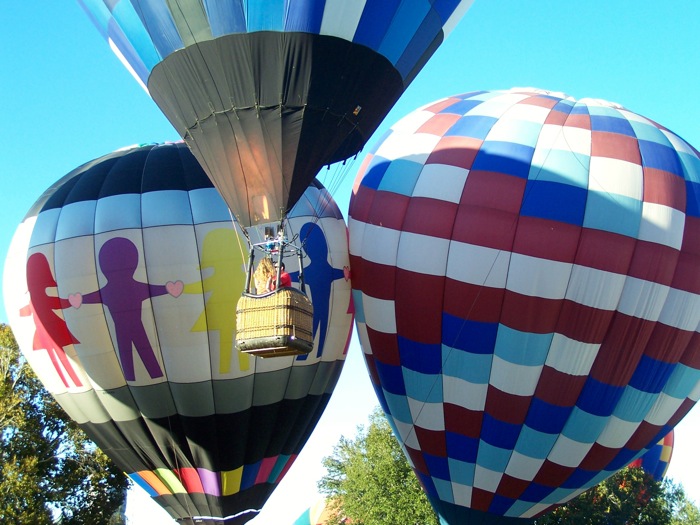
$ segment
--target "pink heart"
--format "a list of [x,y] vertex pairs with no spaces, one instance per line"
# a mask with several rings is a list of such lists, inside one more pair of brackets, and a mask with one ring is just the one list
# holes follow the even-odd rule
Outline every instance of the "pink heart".
[[77,309],[78,308],[82,305],[82,295],[79,293],[75,293],[73,294],[69,294],[68,299],[68,300],[72,307],[73,307]]
[[345,266],[343,267],[344,279],[347,281],[349,281],[351,277],[351,273],[350,268],[349,266]]
[[165,286],[168,293],[175,298],[179,297],[182,293],[184,288],[184,283],[179,280],[177,281],[168,281]]

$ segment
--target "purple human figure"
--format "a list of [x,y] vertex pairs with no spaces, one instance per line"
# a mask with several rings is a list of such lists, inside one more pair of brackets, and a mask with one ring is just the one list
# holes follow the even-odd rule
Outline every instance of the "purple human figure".
[[157,285],[136,281],[133,277],[138,265],[139,255],[136,246],[128,239],[119,237],[108,240],[99,251],[99,265],[108,282],[101,289],[84,295],[76,294],[71,296],[71,304],[77,308],[82,304],[102,304],[106,306],[113,320],[122,369],[126,380],[131,381],[135,380],[133,349],[135,348],[151,378],[163,377],[163,372],[157,360],[141,319],[143,302],[149,298],[169,294],[177,298],[182,292],[183,285],[181,281],[169,282],[164,285]]

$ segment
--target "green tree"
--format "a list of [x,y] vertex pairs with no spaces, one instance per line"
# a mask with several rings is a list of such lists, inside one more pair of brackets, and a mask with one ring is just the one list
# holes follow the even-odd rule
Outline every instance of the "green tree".
[[119,470],[85,435],[42,386],[22,356],[9,326],[0,323],[0,519],[3,524],[28,524],[41,525],[59,522],[68,525],[85,525],[114,523],[119,510],[124,503],[128,480]]
[[331,456],[324,458],[323,464],[327,472],[318,484],[319,490],[328,497],[331,508],[335,510],[337,516],[328,525],[339,525],[345,519],[354,525],[438,525],[438,519],[422,490],[416,477],[403,454],[383,413],[377,408],[371,415],[369,427],[359,427],[357,436],[353,440],[342,437]]
[[558,524],[577,525],[683,525],[700,524],[697,520],[698,510],[692,502],[688,501],[681,486],[675,484],[670,481],[658,482],[640,468],[624,468],[619,472],[550,513],[534,521],[536,525],[554,525]]

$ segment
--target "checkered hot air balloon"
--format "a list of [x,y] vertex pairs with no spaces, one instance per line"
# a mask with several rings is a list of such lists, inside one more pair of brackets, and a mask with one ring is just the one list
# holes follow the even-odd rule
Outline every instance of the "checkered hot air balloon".
[[[241,232],[231,221],[228,208],[186,146],[182,143],[127,148],[94,160],[69,173],[43,194],[18,228],[6,260],[4,280],[6,310],[20,348],[45,386],[67,412],[114,462],[181,523],[243,524],[253,518],[293,463],[324,410],[342,369],[352,326],[346,226],[336,204],[320,183],[310,186],[289,216],[289,227],[307,242],[304,273],[308,292],[314,300],[314,349],[309,355],[263,360],[236,351],[236,304],[245,286],[247,251]],[[287,270],[296,281],[299,267],[290,259]]]
[[419,109],[398,122],[368,156],[357,179],[349,211],[350,247],[357,328],[371,378],[382,406],[432,504],[445,523],[454,524],[518,523],[543,513],[605,479],[668,433],[700,397],[700,159],[697,151],[673,132],[616,104],[533,89],[477,92],[446,98]]
[[391,0],[206,0],[195,2],[163,0],[78,0],[114,51],[146,88],[168,119],[186,141],[243,227],[283,219],[323,166],[357,154],[390,109],[470,6],[473,0],[420,0],[407,2]]

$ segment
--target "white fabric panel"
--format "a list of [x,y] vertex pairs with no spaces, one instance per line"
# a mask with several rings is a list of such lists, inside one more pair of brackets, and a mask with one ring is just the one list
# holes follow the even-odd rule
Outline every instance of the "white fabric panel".
[[590,370],[600,348],[600,344],[593,344],[583,343],[569,338],[561,334],[555,333],[552,340],[545,364],[559,371],[560,372],[576,376],[585,376],[589,374]]
[[348,219],[348,231],[349,253],[352,255],[362,255],[362,247],[366,223],[357,220],[350,217]]
[[459,242],[451,241],[446,276],[460,282],[475,284],[481,286],[497,288],[504,288],[507,280],[511,253],[500,250]]
[[120,229],[128,229],[139,228],[142,226],[141,219],[141,194],[121,194],[98,199],[94,212],[94,233],[103,233]]
[[30,241],[28,245],[33,247],[44,244],[53,243],[55,238],[56,229],[60,214],[61,209],[54,209],[40,213],[37,217],[31,220],[35,221],[32,227]]
[[371,262],[392,266],[396,266],[396,249],[387,249],[398,246],[401,231],[377,225],[364,224],[364,236],[362,240],[362,244],[357,251],[351,252],[356,255],[360,255],[364,259]]
[[444,402],[460,406],[475,411],[483,411],[485,407],[485,402],[488,389],[488,384],[476,384],[453,376],[443,375],[443,398]]
[[383,157],[389,160],[394,160],[401,158],[406,161],[414,162],[421,165],[425,164],[427,158],[441,138],[440,136],[425,133],[407,134],[401,128],[400,132],[395,132],[388,136],[375,152],[375,156]]
[[56,241],[79,236],[92,235],[93,231],[96,201],[82,201],[65,205],[61,210],[58,219],[55,238]]
[[414,425],[400,421],[395,418],[393,418],[397,430],[400,438],[404,445],[415,450],[420,450],[420,445],[418,441],[417,436],[414,430]]
[[[498,130],[500,132],[508,133],[508,128],[511,128],[510,123],[506,122],[509,120],[520,120],[540,124],[544,123],[551,112],[550,108],[529,104],[515,104],[507,113],[507,117],[505,120],[497,122],[492,129],[492,132]],[[489,140],[501,140],[499,139],[493,138],[489,135]]]
[[545,459],[533,458],[522,454],[514,450],[511,455],[510,459],[506,468],[505,473],[513,477],[524,480],[532,480],[537,474],[544,463]]
[[442,403],[428,403],[407,397],[411,415],[415,425],[428,430],[441,431],[445,431],[444,415]]
[[482,489],[490,492],[495,493],[502,478],[503,473],[490,470],[477,463],[475,466],[474,487]]
[[632,422],[623,420],[615,416],[611,416],[608,421],[604,429],[596,441],[603,446],[615,449],[622,449],[639,426],[640,422]]
[[367,332],[367,328],[365,323],[361,323],[357,322],[356,325],[356,330],[358,338],[360,343],[360,347],[364,354],[371,355],[373,354],[369,339]]
[[351,1],[343,0],[326,0],[321,26],[320,34],[339,37],[349,41],[352,41],[363,12],[367,0],[355,0]]
[[598,191],[603,193],[607,193],[623,195],[641,201],[643,193],[643,172],[641,166],[627,161],[605,157],[594,156],[590,158],[589,191]]
[[462,191],[468,176],[469,170],[459,167],[441,164],[427,164],[422,169],[412,193],[412,197],[422,197],[457,203],[461,200]]
[[466,485],[460,484],[455,482],[451,482],[453,494],[453,500],[456,505],[467,506],[471,506],[472,492],[473,487]]
[[617,306],[624,288],[626,279],[625,275],[609,272],[578,265],[574,265],[565,298],[582,305],[604,310],[614,310]]
[[659,317],[670,289],[668,286],[657,284],[631,277],[627,277],[621,298],[617,308],[621,313],[647,320],[656,321]]
[[638,239],[664,245],[680,250],[682,244],[685,220],[685,214],[678,210],[668,206],[650,202],[644,202],[642,209],[642,219],[638,235]]
[[665,425],[678,409],[685,400],[670,396],[667,393],[661,392],[653,405],[643,419],[651,424],[660,426]]
[[[667,130],[657,128],[659,132],[663,134],[667,139],[673,148],[678,151],[695,157],[697,153],[693,151],[689,144],[680,138],[672,132]],[[650,124],[648,120],[638,117],[638,118],[643,120]]]
[[567,287],[572,269],[572,264],[512,253],[506,287],[509,290],[528,296],[552,299],[562,299],[566,296]]
[[513,363],[494,355],[492,362],[491,372],[489,381],[491,385],[504,392],[515,395],[522,396],[533,396],[542,371],[542,366],[526,366]]
[[592,447],[593,443],[582,443],[571,439],[562,434],[557,439],[547,458],[551,461],[560,465],[568,467],[577,467]]
[[542,126],[538,139],[535,157],[541,161],[536,164],[541,164],[542,159],[542,155],[546,155],[548,149],[553,149],[574,152],[585,158],[587,163],[591,150],[591,134],[590,130],[575,127],[550,124],[546,124]]
[[362,293],[362,299],[367,321],[367,326],[379,332],[393,334],[397,332],[396,326],[395,307],[394,301],[375,298]]
[[399,242],[396,265],[397,267],[422,274],[438,276],[444,276],[446,271],[445,264],[450,246],[450,240],[402,231]]
[[[496,118],[499,118],[512,108],[512,106],[529,97],[530,95],[514,93],[505,93],[496,97],[488,99],[469,111],[469,116],[484,116]],[[487,134],[487,140],[490,140],[488,136]]]
[[700,321],[700,296],[689,292],[671,288],[659,317],[659,322],[682,330],[695,331]]

